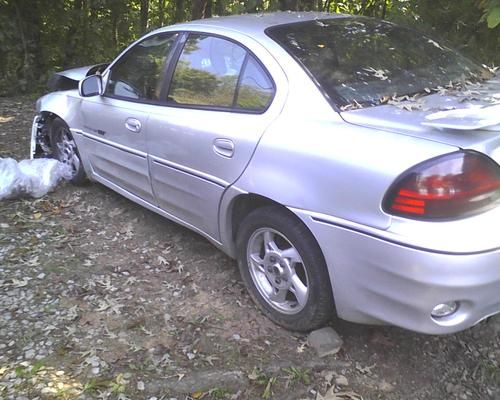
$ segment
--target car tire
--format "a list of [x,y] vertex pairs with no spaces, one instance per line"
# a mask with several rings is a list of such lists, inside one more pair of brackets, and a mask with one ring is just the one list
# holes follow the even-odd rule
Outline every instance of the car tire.
[[266,316],[276,323],[287,329],[294,331],[309,331],[325,325],[335,313],[330,280],[324,257],[316,241],[306,226],[288,210],[278,206],[267,206],[253,211],[246,216],[239,227],[237,235],[237,255],[240,274],[248,289],[249,294]]
[[50,129],[50,141],[53,159],[54,158],[68,165],[72,168],[73,176],[69,181],[73,184],[78,185],[82,185],[87,181],[87,177],[83,167],[77,147],[70,130],[66,123],[61,118],[56,118],[51,122]]

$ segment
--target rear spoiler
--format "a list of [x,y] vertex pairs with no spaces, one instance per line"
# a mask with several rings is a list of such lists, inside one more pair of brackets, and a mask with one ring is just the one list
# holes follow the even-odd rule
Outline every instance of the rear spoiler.
[[472,106],[468,108],[463,108],[437,112],[426,116],[426,121],[422,122],[422,125],[438,128],[462,130],[477,130],[482,129],[487,130],[500,131],[500,104],[485,106]]

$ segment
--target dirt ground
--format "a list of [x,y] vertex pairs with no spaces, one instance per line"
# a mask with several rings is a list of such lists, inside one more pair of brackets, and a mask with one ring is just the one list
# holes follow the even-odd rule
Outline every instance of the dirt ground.
[[[332,325],[344,340],[343,348],[337,355],[319,359],[307,344],[305,335],[288,332],[270,322],[254,307],[241,283],[235,263],[201,237],[131,202],[98,184],[76,187],[64,183],[42,199],[0,200],[0,399],[7,399],[240,399],[389,399],[500,399],[500,317],[494,317],[465,332],[446,336],[426,336],[391,327],[364,326],[333,319]],[[24,98],[0,98],[0,157],[27,158],[34,99]]]

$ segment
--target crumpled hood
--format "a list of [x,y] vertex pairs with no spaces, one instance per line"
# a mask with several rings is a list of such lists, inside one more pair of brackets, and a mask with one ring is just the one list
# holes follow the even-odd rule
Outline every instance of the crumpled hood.
[[62,71],[55,73],[57,74],[76,81],[80,81],[87,76],[94,74],[99,70],[103,70],[108,64],[97,64],[81,67],[75,68]]
[[97,64],[88,66],[75,68],[62,71],[54,73],[48,80],[47,85],[50,91],[77,89],[78,87],[78,82],[83,79],[87,76],[95,74],[103,71],[110,64]]
[[87,66],[70,69],[58,72],[57,73],[57,74],[76,81],[79,81],[87,76],[88,71],[94,66],[91,66],[93,65]]
[[352,124],[384,130],[447,144],[461,148],[473,149],[487,154],[500,164],[500,76],[498,75],[492,79],[467,90],[445,90],[414,100],[401,99],[383,105],[342,112],[340,114],[345,121]]

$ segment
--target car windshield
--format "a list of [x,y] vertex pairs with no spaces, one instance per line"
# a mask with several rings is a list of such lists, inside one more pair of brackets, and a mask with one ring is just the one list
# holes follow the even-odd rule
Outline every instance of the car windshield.
[[341,106],[350,105],[376,105],[396,96],[412,95],[418,93],[430,93],[432,89],[458,82],[477,81],[491,77],[488,70],[476,64],[449,48],[413,30],[401,27],[388,22],[360,17],[340,17],[332,19],[315,20],[272,27],[267,30],[267,34],[281,45],[299,61],[319,85],[326,94]]

